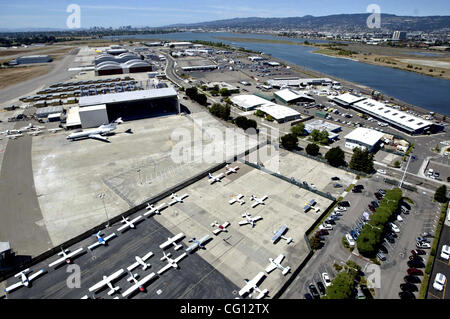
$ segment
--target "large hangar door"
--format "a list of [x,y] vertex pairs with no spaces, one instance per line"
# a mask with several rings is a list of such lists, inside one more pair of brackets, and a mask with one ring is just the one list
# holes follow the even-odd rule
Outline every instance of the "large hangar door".
[[139,101],[123,102],[115,104],[111,104],[107,106],[108,119],[109,118],[111,122],[120,117],[125,121],[135,120],[160,116],[174,114],[178,114],[177,104],[177,100],[172,98],[166,98],[162,99],[152,100]]

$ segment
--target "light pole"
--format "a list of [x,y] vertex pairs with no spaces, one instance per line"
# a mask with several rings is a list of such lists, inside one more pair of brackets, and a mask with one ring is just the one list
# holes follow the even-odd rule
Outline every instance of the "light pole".
[[400,186],[400,190],[401,189],[405,179],[408,168],[409,165],[411,160],[413,157],[414,156],[410,155],[408,161],[408,162],[405,169],[401,182],[399,188]]
[[109,217],[107,213],[106,206],[104,200],[105,195],[104,193],[100,193],[98,196],[98,198],[102,199],[102,201],[104,208],[105,214],[107,218],[107,223],[106,227],[108,228],[110,227],[109,222]]

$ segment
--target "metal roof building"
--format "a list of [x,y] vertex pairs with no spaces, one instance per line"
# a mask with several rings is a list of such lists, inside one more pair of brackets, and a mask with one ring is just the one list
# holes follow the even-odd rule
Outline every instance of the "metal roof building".
[[363,100],[367,98],[350,93],[346,93],[341,95],[340,95],[333,98],[332,101],[333,101],[339,105],[346,107]]
[[240,108],[246,111],[250,111],[256,109],[256,108],[265,104],[270,103],[269,101],[263,98],[259,97],[255,95],[237,95],[239,96],[235,96],[231,97],[231,101],[235,104]]
[[356,147],[363,149],[368,149],[369,151],[373,151],[379,143],[383,137],[384,133],[374,130],[366,128],[359,127],[352,131],[352,132],[345,136],[346,141],[345,146],[352,149]]
[[258,111],[259,110],[266,114],[271,116],[272,117],[279,123],[281,123],[294,120],[299,119],[301,118],[301,114],[298,112],[288,107],[277,104],[271,103],[270,102],[258,107]]
[[281,90],[274,93],[274,96],[279,99],[282,103],[287,104],[288,104],[307,101],[315,101],[314,99],[308,96],[302,92],[300,92],[288,89],[283,89],[285,90]]

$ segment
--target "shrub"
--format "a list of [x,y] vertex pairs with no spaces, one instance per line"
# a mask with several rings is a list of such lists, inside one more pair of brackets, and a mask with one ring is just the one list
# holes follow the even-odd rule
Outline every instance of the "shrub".
[[306,150],[306,153],[312,156],[316,156],[318,155],[320,151],[320,147],[317,144],[311,143],[309,144],[308,144],[305,150]]
[[437,189],[435,193],[434,198],[435,200],[441,203],[443,203],[447,202],[448,198],[447,197],[447,189],[446,185],[443,185],[438,188]]
[[284,148],[288,150],[294,150],[298,148],[298,145],[297,147],[298,140],[297,136],[291,133],[292,134],[287,134],[281,137],[281,143]]
[[336,147],[331,149],[326,153],[325,157],[330,165],[336,167],[343,166],[346,164],[345,159],[345,154],[341,148],[340,147]]

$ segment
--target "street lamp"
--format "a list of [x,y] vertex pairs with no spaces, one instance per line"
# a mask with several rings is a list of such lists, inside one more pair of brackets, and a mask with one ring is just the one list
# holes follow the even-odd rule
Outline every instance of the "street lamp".
[[98,196],[98,198],[102,199],[102,201],[104,208],[105,214],[107,218],[107,223],[106,227],[108,228],[110,227],[109,222],[109,217],[107,212],[105,203],[104,201],[105,195],[104,193],[100,193]]
[[137,169],[137,171],[139,175],[139,184],[142,185],[141,174],[141,169]]

